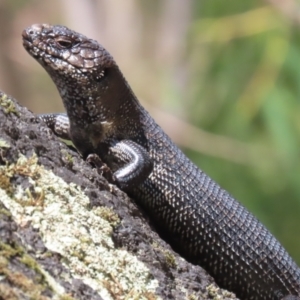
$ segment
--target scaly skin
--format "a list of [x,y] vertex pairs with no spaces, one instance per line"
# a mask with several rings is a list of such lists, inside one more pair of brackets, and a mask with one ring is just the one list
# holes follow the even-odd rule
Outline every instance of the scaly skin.
[[[68,115],[69,135],[75,145],[85,158],[90,154],[96,154],[118,175],[124,171],[130,159],[121,146],[123,142],[137,146],[140,152],[136,157],[142,157],[141,170],[136,177],[141,179],[127,183],[126,190],[130,196],[144,208],[163,237],[180,253],[188,260],[205,268],[215,279],[220,286],[234,292],[242,299],[279,299],[288,295],[300,296],[300,270],[285,250],[263,225],[239,203],[217,184],[199,169],[177,148],[139,103],[110,54],[98,43],[65,27],[42,24],[31,26],[23,32],[24,47],[48,72],[58,88]],[[151,161],[147,168],[142,168],[146,161]],[[118,182],[122,180],[122,176],[116,176]]]

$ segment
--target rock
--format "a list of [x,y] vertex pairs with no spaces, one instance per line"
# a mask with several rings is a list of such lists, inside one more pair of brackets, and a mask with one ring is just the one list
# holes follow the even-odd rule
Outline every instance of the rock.
[[0,91],[0,299],[194,299],[236,299],[234,295],[217,287],[210,276],[198,266],[190,264],[173,251],[153,230],[146,214],[124,193],[115,186],[110,184],[94,169],[82,159],[72,146],[68,146],[53,135],[51,131],[30,112],[26,108],[22,107],[12,98]]

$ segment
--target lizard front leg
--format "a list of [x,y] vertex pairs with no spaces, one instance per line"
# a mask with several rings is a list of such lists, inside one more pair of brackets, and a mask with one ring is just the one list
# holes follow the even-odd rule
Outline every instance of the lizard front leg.
[[153,169],[153,163],[146,149],[141,146],[135,142],[131,140],[123,140],[115,142],[114,141],[110,144],[107,156],[108,158],[107,162],[109,166],[116,165],[114,175],[116,179],[117,185],[123,190],[128,191],[142,183],[148,178]]
[[40,114],[39,113],[38,118],[42,120],[55,134],[56,135],[61,138],[67,140],[71,140],[70,133],[70,128],[69,119],[66,113],[57,113],[55,114]]
[[[129,190],[137,186],[147,179],[153,168],[153,164],[147,151],[143,147],[131,140],[123,140],[119,141],[110,141],[108,144],[108,151],[104,158],[109,167],[114,169],[113,173],[109,170],[98,153],[89,153],[87,156],[87,161],[95,166],[99,172],[111,182],[116,184],[123,190]],[[55,114],[42,114],[38,116],[58,137],[67,140],[71,140],[69,119],[66,113],[59,113]]]

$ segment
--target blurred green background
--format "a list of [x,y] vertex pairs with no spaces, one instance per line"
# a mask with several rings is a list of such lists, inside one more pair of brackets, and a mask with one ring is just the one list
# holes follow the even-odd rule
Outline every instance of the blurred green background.
[[21,30],[34,23],[60,23],[96,39],[106,47],[115,58],[136,94],[158,122],[195,163],[232,194],[260,219],[280,241],[296,261],[300,264],[300,65],[300,2],[293,0],[251,0],[155,0],[115,0],[109,1],[79,0],[28,1],[12,0],[0,0],[0,89],[16,97],[21,103],[37,113],[64,111],[55,87],[45,72],[22,48]]

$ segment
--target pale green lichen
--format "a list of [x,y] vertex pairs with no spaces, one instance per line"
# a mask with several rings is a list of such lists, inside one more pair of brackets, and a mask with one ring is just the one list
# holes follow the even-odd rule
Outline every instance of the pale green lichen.
[[110,223],[113,227],[117,226],[120,222],[120,220],[117,214],[113,212],[110,208],[102,206],[103,207],[97,207],[94,211],[94,213]]
[[166,261],[170,268],[176,268],[176,261],[175,257],[172,252],[169,251],[165,249],[155,242],[152,245],[156,250],[161,252],[164,256],[166,260]]
[[[73,157],[70,153],[63,149],[61,152],[64,157],[66,162],[70,164],[74,164],[73,163],[74,158]],[[66,141],[64,140],[63,140],[64,142]]]
[[10,146],[8,142],[0,138],[0,148],[10,148]]
[[232,293],[226,290],[221,289],[215,285],[213,284],[212,284],[208,286],[207,285],[206,289],[208,293],[211,298],[211,299],[216,300],[221,300],[225,299],[229,300],[233,299],[231,300],[237,299],[235,295],[235,294]]
[[[48,249],[61,254],[63,262],[70,271],[73,277],[81,279],[95,290],[105,299],[159,299],[154,293],[159,284],[152,276],[148,268],[134,256],[124,250],[115,249],[111,237],[113,226],[119,222],[118,217],[107,208],[98,208],[90,209],[88,196],[75,184],[68,184],[63,180],[41,166],[37,164],[37,159],[35,155],[28,159],[23,156],[14,164],[0,167],[0,173],[9,178],[16,174],[20,174],[27,177],[32,186],[34,193],[25,190],[20,186],[13,186],[13,193],[0,185],[0,199],[11,213],[14,220],[20,225],[29,224],[39,230],[42,239]],[[63,289],[59,293],[63,295]]]
[[[26,298],[30,299],[43,300],[50,299],[42,295],[45,289],[50,286],[55,288],[55,285],[50,285],[42,269],[34,259],[28,255],[25,251],[21,246],[14,243],[11,245],[0,242],[0,271],[1,277],[6,279],[6,281],[10,284],[4,283],[0,286],[0,298],[9,300],[17,297],[16,299]],[[12,257],[20,265],[22,264],[35,271],[34,280],[28,276],[28,274],[18,271],[10,267],[9,262]],[[51,299],[59,300],[59,296],[54,295]],[[63,291],[62,289],[61,294],[64,295]]]
[[14,102],[5,94],[1,94],[3,95],[0,98],[0,105],[3,109],[6,114],[13,113],[18,116],[19,116],[19,113]]

